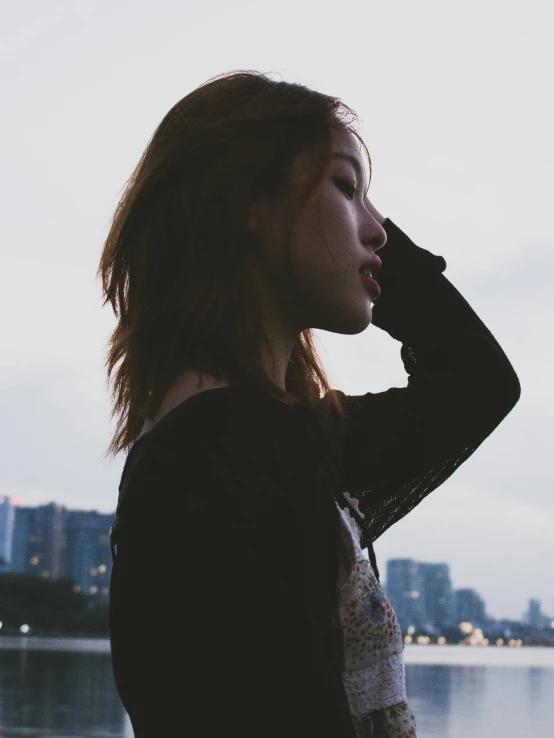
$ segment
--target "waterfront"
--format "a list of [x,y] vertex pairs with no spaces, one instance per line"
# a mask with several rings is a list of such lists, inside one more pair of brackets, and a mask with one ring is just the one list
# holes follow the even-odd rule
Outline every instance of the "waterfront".
[[[411,646],[405,648],[406,675],[408,700],[416,716],[419,738],[473,738],[480,735],[489,738],[550,738],[554,733],[554,648],[431,646]],[[57,639],[1,636],[0,641],[0,734],[4,738],[134,738],[113,682],[108,640],[104,639]]]

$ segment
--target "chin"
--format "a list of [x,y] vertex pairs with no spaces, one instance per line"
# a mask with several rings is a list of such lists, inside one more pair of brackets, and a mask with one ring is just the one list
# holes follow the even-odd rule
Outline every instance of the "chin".
[[372,317],[371,307],[365,310],[364,314],[360,313],[356,315],[344,316],[341,321],[337,321],[336,316],[334,320],[320,326],[313,326],[326,331],[344,335],[357,335],[366,330],[371,323]]

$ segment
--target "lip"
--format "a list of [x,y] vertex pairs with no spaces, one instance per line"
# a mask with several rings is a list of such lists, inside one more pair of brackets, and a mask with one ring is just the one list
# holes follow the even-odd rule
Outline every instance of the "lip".
[[381,290],[379,284],[373,279],[365,275],[360,273],[360,276],[367,288],[373,295],[375,299],[381,294]]
[[369,258],[365,262],[360,265],[360,271],[363,269],[369,269],[372,274],[372,278],[375,280],[382,266],[382,260],[374,254]]

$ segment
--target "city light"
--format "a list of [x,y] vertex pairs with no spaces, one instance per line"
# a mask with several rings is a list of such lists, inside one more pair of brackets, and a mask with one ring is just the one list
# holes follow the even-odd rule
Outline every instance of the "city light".
[[[468,622],[463,622],[459,624],[460,630],[467,637],[459,642],[460,645],[481,646],[489,646],[489,640],[484,637],[483,630],[480,628],[473,628],[472,624]],[[502,645],[502,640],[498,639],[497,645]]]
[[24,634],[28,633],[30,629],[30,627],[28,624],[24,624],[20,626],[20,632]]
[[[0,494],[0,573],[31,574],[44,580],[53,581],[65,579],[71,581],[70,591],[92,597],[104,606],[109,596],[109,589],[106,585],[111,571],[111,564],[109,532],[113,524],[115,513],[99,513],[94,510],[68,510],[65,506],[55,502],[35,506],[21,505],[18,499]],[[95,590],[90,590],[91,578],[99,583]],[[6,544],[11,545],[12,551],[5,555]],[[19,630],[20,625],[17,621],[9,626]],[[8,624],[4,615],[4,626],[2,632],[6,631]],[[3,560],[8,559],[8,567]]]
[[[387,562],[387,582],[383,585],[404,634],[403,643],[425,645],[432,643],[442,646],[448,643],[476,646],[509,646],[554,645],[554,616],[545,616],[539,600],[529,599],[529,608],[520,622],[506,618],[498,619],[488,616],[484,600],[476,590],[468,588],[454,590],[450,576],[449,565],[445,563],[416,562],[410,559],[392,559]],[[71,580],[69,589],[105,606],[110,594],[109,582],[112,562],[110,557],[108,532],[113,524],[114,514],[100,514],[94,511],[66,510],[62,505],[53,504],[20,508],[5,523],[6,531],[0,530],[0,540],[21,540],[8,569],[52,581],[63,578]],[[10,504],[15,507],[15,499],[0,496],[3,512]],[[21,627],[5,620],[2,631],[12,628],[16,631]],[[89,586],[93,577],[99,586]],[[490,645],[484,633],[491,636]],[[107,562],[92,565],[93,561]]]

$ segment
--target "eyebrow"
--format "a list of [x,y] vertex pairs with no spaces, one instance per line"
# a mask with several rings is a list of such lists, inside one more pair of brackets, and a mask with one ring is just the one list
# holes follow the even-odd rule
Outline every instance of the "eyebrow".
[[354,167],[356,171],[357,175],[360,180],[364,179],[363,175],[363,171],[360,163],[358,159],[351,155],[344,152],[332,152],[332,159],[343,159],[349,161]]

